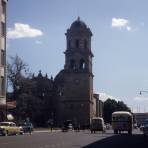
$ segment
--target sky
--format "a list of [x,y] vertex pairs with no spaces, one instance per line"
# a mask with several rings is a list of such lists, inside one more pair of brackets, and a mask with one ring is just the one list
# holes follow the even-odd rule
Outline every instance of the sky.
[[8,0],[7,25],[7,61],[9,57],[17,55],[22,58],[23,61],[27,63],[31,72],[37,74],[40,69],[45,76],[46,72],[50,78],[51,74],[54,78],[63,67],[64,69],[65,57],[63,53],[66,49],[66,39],[65,34],[70,25],[77,19],[78,15],[82,21],[84,21],[91,30],[93,34],[92,41],[92,45],[91,49],[94,55],[93,62],[94,86],[94,92],[100,94],[100,99],[104,100],[109,97],[113,99],[121,100],[129,106],[133,112],[148,112],[148,92],[142,92],[142,96],[138,93],[141,91],[148,91],[148,15],[148,8],[147,10],[148,0]]

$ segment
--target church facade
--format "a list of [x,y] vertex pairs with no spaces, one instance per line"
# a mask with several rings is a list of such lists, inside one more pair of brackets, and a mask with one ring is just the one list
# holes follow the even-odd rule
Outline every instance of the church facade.
[[91,120],[95,115],[96,117],[96,101],[94,97],[93,96],[93,80],[92,63],[93,55],[91,49],[91,41],[92,33],[91,31],[83,21],[82,22],[78,16],[78,19],[72,23],[70,27],[65,34],[66,36],[67,47],[65,53],[64,51],[65,57],[65,62],[64,69],[60,71],[57,75],[54,80],[55,85],[54,87],[55,93],[54,100],[56,105],[55,110],[55,117],[56,122],[60,125],[65,121],[68,120],[79,123],[81,125],[89,125]]

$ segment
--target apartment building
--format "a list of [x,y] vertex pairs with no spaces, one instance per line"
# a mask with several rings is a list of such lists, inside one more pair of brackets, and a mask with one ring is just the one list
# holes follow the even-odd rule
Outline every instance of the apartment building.
[[6,103],[6,10],[7,0],[0,0],[0,121],[3,121],[5,119]]

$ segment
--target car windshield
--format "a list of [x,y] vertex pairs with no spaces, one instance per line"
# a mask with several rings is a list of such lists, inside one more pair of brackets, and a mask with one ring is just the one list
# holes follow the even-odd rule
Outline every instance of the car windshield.
[[93,119],[92,122],[95,123],[101,124],[102,122],[102,120],[100,119]]

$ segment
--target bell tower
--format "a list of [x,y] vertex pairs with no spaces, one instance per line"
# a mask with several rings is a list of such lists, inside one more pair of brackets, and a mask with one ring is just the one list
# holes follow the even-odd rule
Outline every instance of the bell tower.
[[93,116],[93,80],[92,65],[92,61],[93,55],[91,51],[91,41],[92,33],[91,31],[83,21],[82,22],[78,16],[77,20],[72,23],[70,27],[65,34],[66,36],[66,51],[64,52],[65,56],[65,62],[64,69],[56,76],[55,81],[58,86],[56,88],[58,91],[59,96],[57,98],[58,118],[59,122],[67,120],[72,120],[70,121],[76,122],[82,125],[90,124],[90,120]]
[[67,70],[81,72],[87,72],[91,74],[92,74],[92,59],[93,55],[91,51],[91,41],[92,33],[91,31],[86,25],[83,21],[82,22],[78,16],[78,19],[72,23],[71,27],[67,31],[66,35],[67,43],[67,49],[65,53],[65,67],[63,67]]

